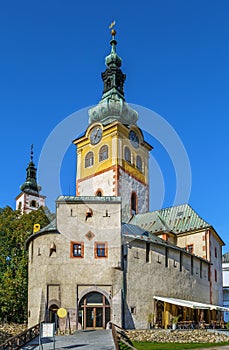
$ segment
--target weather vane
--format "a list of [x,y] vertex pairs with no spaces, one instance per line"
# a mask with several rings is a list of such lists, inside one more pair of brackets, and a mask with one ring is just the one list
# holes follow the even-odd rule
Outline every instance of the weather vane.
[[116,33],[115,29],[112,28],[114,27],[116,23],[115,19],[109,26],[109,29],[111,29],[111,33],[113,37],[117,34]]

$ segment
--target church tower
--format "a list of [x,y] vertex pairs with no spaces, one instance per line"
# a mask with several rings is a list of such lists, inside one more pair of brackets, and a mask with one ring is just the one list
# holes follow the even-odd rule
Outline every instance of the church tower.
[[116,31],[112,28],[111,50],[110,54],[105,58],[106,70],[102,74],[102,78],[104,85],[103,94],[100,102],[94,107],[89,110],[89,125],[84,136],[73,141],[77,148],[77,159],[76,196],[122,196],[122,221],[128,221],[135,213],[143,213],[149,211],[149,194],[148,165],[149,153],[153,148],[145,141],[141,130],[137,125],[138,113],[125,102],[124,91],[124,84],[126,76],[120,69],[122,62],[116,51],[117,42],[115,39]]
[[20,186],[20,190],[22,191],[16,198],[16,210],[21,210],[22,213],[28,213],[34,210],[36,210],[40,207],[45,205],[45,196],[41,195],[40,194],[41,187],[37,184],[36,174],[37,170],[33,161],[33,145],[31,146],[30,157],[30,161],[26,170],[27,175],[26,177],[26,181]]

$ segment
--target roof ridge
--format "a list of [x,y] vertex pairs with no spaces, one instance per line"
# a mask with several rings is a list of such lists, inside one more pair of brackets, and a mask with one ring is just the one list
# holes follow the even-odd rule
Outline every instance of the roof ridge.
[[191,206],[190,204],[186,203],[185,204],[163,208],[162,209],[145,213],[137,214],[132,218],[130,222],[143,228],[151,232],[157,232],[162,231],[161,225],[163,225],[163,229],[165,229],[176,234],[188,232],[198,229],[206,228],[211,226],[208,222],[203,219]]

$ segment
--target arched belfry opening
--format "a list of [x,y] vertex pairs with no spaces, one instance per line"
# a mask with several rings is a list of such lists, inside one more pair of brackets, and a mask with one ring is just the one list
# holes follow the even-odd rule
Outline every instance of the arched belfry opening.
[[78,321],[81,325],[83,329],[92,329],[101,328],[105,329],[107,324],[110,320],[110,305],[109,301],[105,295],[96,291],[92,291],[94,292],[90,292],[83,296],[79,302],[79,306]]

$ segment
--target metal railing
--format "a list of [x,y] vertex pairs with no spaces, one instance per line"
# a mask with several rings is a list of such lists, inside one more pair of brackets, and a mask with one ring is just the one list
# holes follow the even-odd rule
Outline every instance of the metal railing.
[[14,350],[19,349],[24,345],[29,342],[33,339],[37,337],[39,334],[40,328],[40,324],[38,324],[26,330],[18,335],[12,337],[6,340],[4,343],[0,344],[0,350]]
[[128,337],[125,330],[119,326],[111,322],[111,325],[112,333],[116,349],[116,350],[123,349],[128,349],[137,350],[133,345],[129,338]]

